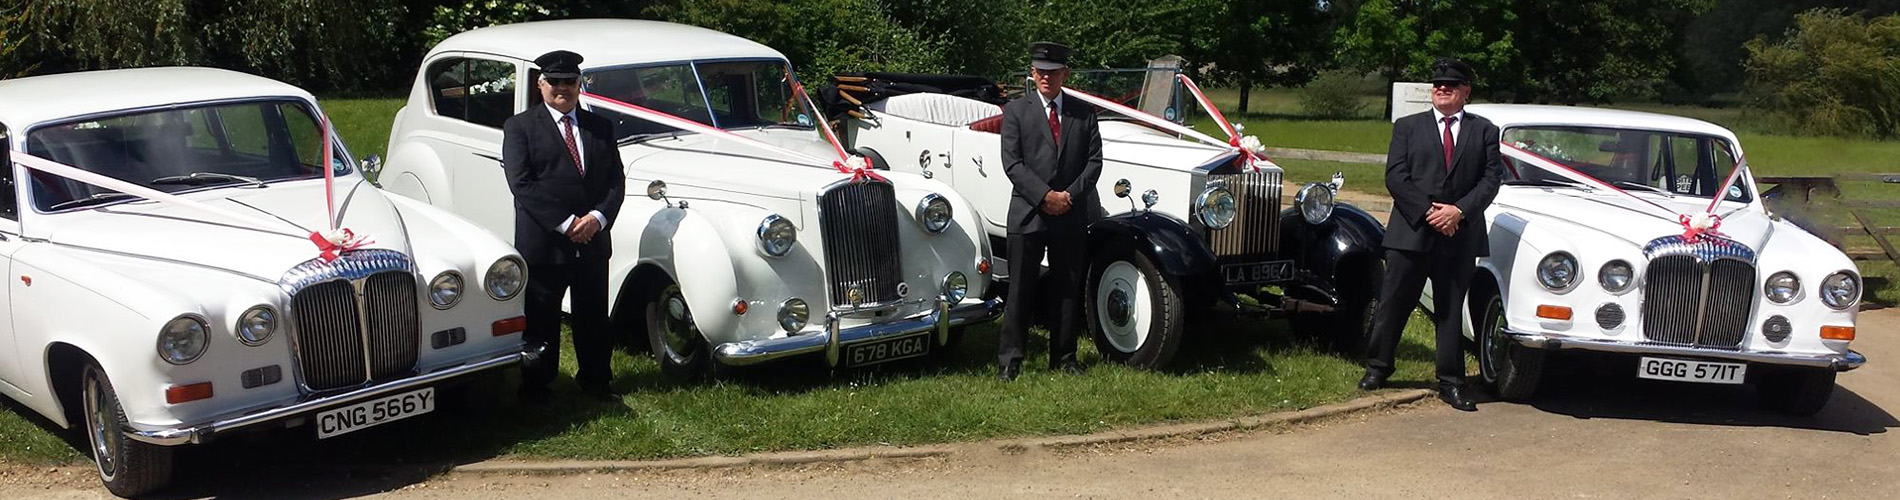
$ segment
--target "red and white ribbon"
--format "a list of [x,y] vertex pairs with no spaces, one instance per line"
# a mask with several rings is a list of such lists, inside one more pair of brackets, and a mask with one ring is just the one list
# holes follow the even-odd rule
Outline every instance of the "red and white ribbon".
[[[1172,133],[1192,138],[1211,145],[1236,150],[1243,159],[1243,163],[1252,169],[1259,170],[1255,160],[1266,159],[1257,153],[1240,146],[1238,140],[1221,141],[1193,129],[1126,106],[1119,103],[1068,87],[1063,87],[1064,93],[1088,103]],[[1221,123],[1222,128],[1232,134],[1231,125],[1225,123],[1216,110],[1207,104],[1202,104],[1215,113],[1217,121]]]
[[295,233],[287,233],[280,230],[285,223],[248,215],[168,193],[151,188],[46,159],[19,151],[14,151],[12,157],[15,162],[27,168],[60,177],[165,204],[195,210],[262,231],[296,237]]
[[[867,165],[852,165],[852,158],[844,153],[843,149],[830,134],[829,130],[825,130],[825,134],[841,157],[837,160],[826,160],[797,151],[774,145],[681,117],[591,93],[581,93],[582,101],[591,106],[609,110],[635,118],[654,122],[663,125],[706,135],[792,158],[813,166],[829,166],[843,173],[852,174],[852,181],[868,179],[885,180]],[[820,123],[818,128],[825,129],[825,125]]]
[[1623,195],[1627,199],[1639,201],[1661,213],[1660,218],[1674,221],[1683,227],[1683,238],[1692,242],[1707,237],[1721,236],[1719,228],[1723,219],[1715,211],[1720,201],[1726,197],[1729,187],[1740,178],[1741,174],[1746,168],[1746,162],[1738,157],[1738,162],[1729,176],[1716,192],[1710,204],[1704,211],[1691,214],[1679,212],[1575,170],[1558,161],[1547,158],[1509,143],[1500,142],[1502,148],[1530,164],[1569,180]]
[[321,259],[325,262],[332,262],[344,252],[358,249],[374,242],[365,237],[360,237],[347,228],[339,228],[340,222],[338,213],[335,208],[333,154],[334,142],[331,136],[333,130],[326,114],[319,113],[318,117],[322,132],[322,167],[324,174],[325,213],[327,228],[323,231],[313,231],[308,237],[319,249]]

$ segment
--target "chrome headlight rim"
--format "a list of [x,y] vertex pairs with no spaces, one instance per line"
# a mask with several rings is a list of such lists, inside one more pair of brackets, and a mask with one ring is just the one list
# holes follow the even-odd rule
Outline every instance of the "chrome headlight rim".
[[[434,277],[430,280],[426,295],[431,306],[439,310],[446,310],[458,305],[463,296],[466,284],[466,280],[458,270],[445,270]],[[446,280],[452,280],[454,286],[449,290],[452,295],[444,302],[438,298],[438,292],[443,289],[439,286]]]
[[[1846,310],[1855,306],[1862,300],[1864,292],[1864,284],[1860,276],[1855,272],[1848,270],[1841,270],[1830,274],[1820,282],[1819,294],[1824,305],[1836,310]],[[1852,298],[1840,303],[1833,298],[1835,294],[1828,292],[1837,279],[1843,279],[1852,284]]]
[[[759,251],[764,255],[770,257],[782,257],[788,254],[796,246],[797,238],[797,228],[788,219],[776,214],[772,214],[763,219],[757,231]],[[773,240],[778,233],[787,235],[781,242]]]
[[809,305],[800,298],[792,297],[780,303],[777,314],[777,320],[780,326],[789,334],[798,334],[804,327],[809,325]]
[[[511,299],[519,295],[526,288],[528,271],[525,263],[519,257],[511,255],[498,259],[492,263],[484,274],[483,289],[492,299],[503,301]],[[511,279],[503,279],[497,275],[503,268],[503,264],[511,264],[517,275]],[[513,280],[515,284],[512,291],[498,289],[497,285]]]
[[[1598,282],[1605,290],[1611,293],[1622,293],[1634,288],[1636,273],[1634,266],[1630,263],[1622,259],[1615,259],[1605,263],[1599,270]],[[1620,274],[1625,276],[1623,283],[1619,285],[1612,282],[1613,278]],[[1621,269],[1620,273],[1615,270]]]
[[[1780,305],[1789,305],[1799,302],[1805,296],[1800,276],[1793,272],[1784,270],[1773,273],[1765,279],[1762,285],[1763,296],[1772,303]],[[1786,292],[1778,295],[1776,283],[1780,278],[1785,278],[1787,282],[1784,287]]]
[[[176,317],[163,325],[158,335],[156,344],[157,352],[161,360],[174,365],[186,365],[201,359],[209,347],[209,325],[202,315],[188,313]],[[168,348],[168,336],[173,334],[174,326],[185,326],[185,334],[195,337],[196,351],[188,356],[182,356],[174,357]],[[196,326],[195,332],[190,331],[192,326]],[[179,351],[181,355],[185,352]]]
[[951,304],[961,303],[968,295],[968,277],[959,271],[952,271],[944,276],[940,282],[940,298]]
[[[266,344],[274,335],[280,315],[275,307],[265,304],[261,304],[252,307],[240,314],[232,332],[234,337],[243,345],[254,347]],[[263,317],[266,325],[262,334],[248,334],[253,318]]]
[[[932,193],[923,197],[916,206],[914,210],[914,217],[927,233],[938,234],[947,230],[954,219],[954,208],[948,199],[936,193]],[[932,213],[934,208],[941,208],[942,217],[940,222],[933,223]]]
[[[1238,198],[1222,184],[1210,184],[1197,196],[1195,206],[1197,219],[1210,230],[1220,230],[1229,227],[1237,219],[1238,211]],[[1219,203],[1223,198],[1227,201],[1224,215],[1218,211],[1223,208]]]
[[[1575,257],[1567,251],[1556,251],[1548,254],[1540,260],[1537,266],[1535,276],[1539,284],[1547,290],[1560,293],[1571,290],[1581,281],[1578,276],[1580,267]],[[1569,276],[1561,279],[1566,280],[1561,283],[1552,283],[1559,278],[1546,274],[1553,259],[1561,259],[1560,262],[1567,261],[1570,272]]]
[[[1334,213],[1337,204],[1336,195],[1331,185],[1319,183],[1308,183],[1297,192],[1294,201],[1304,221],[1312,225],[1318,225],[1330,220],[1330,216]],[[1309,207],[1309,203],[1322,204]]]

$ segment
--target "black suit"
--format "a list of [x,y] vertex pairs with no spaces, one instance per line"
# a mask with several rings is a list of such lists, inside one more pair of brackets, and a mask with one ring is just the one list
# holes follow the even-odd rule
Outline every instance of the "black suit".
[[[624,200],[625,177],[610,121],[584,110],[576,110],[575,134],[585,166],[585,175],[575,165],[562,132],[546,105],[536,104],[504,123],[503,167],[515,202],[515,245],[529,267],[526,295],[527,341],[547,348],[544,359],[524,371],[524,384],[543,388],[556,374],[559,356],[560,310],[563,294],[572,288],[571,313],[578,366],[576,381],[603,384],[611,380],[610,355],[607,327],[607,264],[612,252],[610,229]],[[560,227],[572,217],[574,221],[597,210],[604,218],[602,227],[587,244],[576,243],[563,233]]]
[[[1455,140],[1451,163],[1448,169],[1443,148],[1443,125],[1431,110],[1395,121],[1387,158],[1386,186],[1394,201],[1384,240],[1387,270],[1380,293],[1381,302],[1373,320],[1367,370],[1391,374],[1398,339],[1429,277],[1434,284],[1437,377],[1441,383],[1462,384],[1464,373],[1462,342],[1462,303],[1478,256],[1489,255],[1484,211],[1498,192],[1503,167],[1499,147],[1499,130],[1483,117],[1464,112]],[[1464,215],[1453,236],[1444,236],[1426,221],[1433,202],[1455,205]]]
[[[1102,167],[1102,143],[1093,106],[1065,96],[1058,102],[1061,144],[1057,144],[1049,123],[1049,114],[1039,94],[1031,93],[1004,106],[1001,136],[1001,152],[1005,172],[1012,182],[1012,196],[1008,212],[1007,269],[1011,280],[1007,298],[1008,308],[999,344],[999,362],[1006,366],[1021,362],[1028,328],[1038,309],[1049,305],[1038,303],[1040,286],[1054,287],[1060,316],[1051,330],[1050,353],[1052,366],[1075,362],[1076,339],[1081,327],[1081,282],[1089,262],[1084,243],[1086,227],[1099,205],[1095,188]],[[1059,216],[1043,211],[1044,196],[1051,191],[1064,191],[1071,195],[1071,208]],[[1046,283],[1040,275],[1042,257],[1046,249],[1050,268]]]

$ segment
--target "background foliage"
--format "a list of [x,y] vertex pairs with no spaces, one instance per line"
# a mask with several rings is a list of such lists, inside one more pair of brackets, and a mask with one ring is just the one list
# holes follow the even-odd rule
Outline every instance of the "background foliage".
[[1752,94],[1758,103],[1791,119],[1796,127],[1831,135],[1893,138],[1900,129],[1900,15],[1889,15],[1870,20],[1841,10],[1815,10],[1797,16],[1796,27],[1775,43],[1759,36],[1745,45],[1749,54],[1746,69]]

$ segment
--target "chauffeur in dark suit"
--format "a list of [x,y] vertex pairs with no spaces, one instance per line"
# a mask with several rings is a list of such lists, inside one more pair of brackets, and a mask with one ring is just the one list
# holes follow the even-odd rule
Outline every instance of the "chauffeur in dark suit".
[[[1007,311],[999,343],[999,379],[1012,380],[1019,375],[1028,328],[1038,310],[1052,306],[1037,299],[1056,298],[1059,317],[1051,329],[1050,360],[1051,370],[1080,371],[1076,358],[1077,337],[1081,329],[1081,279],[1089,263],[1084,245],[1086,227],[1097,206],[1095,185],[1102,167],[1102,142],[1092,106],[1061,94],[1068,75],[1069,47],[1054,43],[1038,42],[1031,45],[1034,91],[1004,106],[1001,135],[1001,156],[1013,190],[1008,212],[1007,260],[1011,283],[1007,295]],[[1050,269],[1046,278],[1039,275],[1045,249]],[[1042,293],[1041,287],[1053,287],[1053,293]]]
[[1393,208],[1384,239],[1387,269],[1373,323],[1365,375],[1358,387],[1369,391],[1381,387],[1393,371],[1395,350],[1401,333],[1422,292],[1425,280],[1430,277],[1434,288],[1433,318],[1436,329],[1436,367],[1440,399],[1462,411],[1476,410],[1464,387],[1465,368],[1462,347],[1462,300],[1468,288],[1477,257],[1489,254],[1484,212],[1499,190],[1502,168],[1498,128],[1484,118],[1464,112],[1475,74],[1465,62],[1442,58],[1434,64],[1432,100],[1434,110],[1404,117],[1395,122],[1387,158],[1386,185],[1393,198]]
[[526,295],[527,342],[546,348],[540,361],[524,369],[521,393],[526,400],[544,400],[559,363],[561,301],[571,291],[571,319],[578,369],[575,379],[583,391],[596,398],[616,399],[611,389],[610,347],[607,329],[607,268],[611,250],[610,229],[622,204],[625,179],[610,120],[578,108],[580,54],[556,50],[534,60],[541,70],[536,84],[544,102],[508,119],[504,125],[503,166],[515,204],[515,246],[529,267]]

